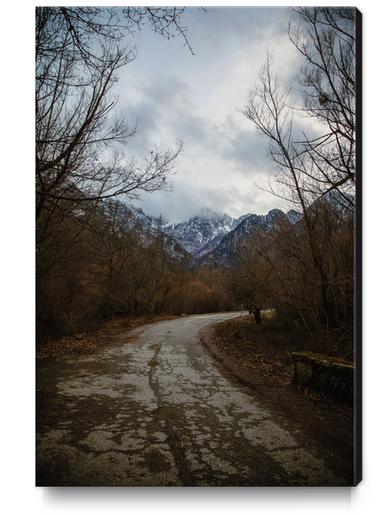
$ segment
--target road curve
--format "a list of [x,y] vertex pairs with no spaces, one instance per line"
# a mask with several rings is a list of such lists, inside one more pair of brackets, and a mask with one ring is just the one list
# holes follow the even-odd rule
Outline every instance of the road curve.
[[259,403],[250,390],[223,375],[200,342],[199,332],[207,326],[239,315],[239,312],[188,316],[148,325],[125,334],[117,341],[95,355],[66,357],[39,363],[37,378],[38,409],[37,430],[37,485],[134,485],[339,485],[345,482],[329,470],[308,443],[308,448],[300,445],[298,435],[289,429],[289,421],[275,420],[272,414]]

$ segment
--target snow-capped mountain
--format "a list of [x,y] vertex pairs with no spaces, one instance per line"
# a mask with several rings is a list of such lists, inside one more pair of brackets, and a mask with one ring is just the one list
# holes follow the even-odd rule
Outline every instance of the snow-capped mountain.
[[159,218],[148,215],[140,208],[135,207],[131,205],[128,208],[131,214],[132,223],[142,228],[147,228],[151,230],[161,229],[165,227],[166,223],[162,218]]
[[282,216],[292,224],[296,223],[301,218],[301,214],[291,209],[286,215],[281,211],[277,209],[272,210],[266,215],[257,215],[248,213],[235,219],[224,213],[219,213],[207,208],[203,208],[198,214],[191,218],[186,222],[164,227],[163,230],[177,241],[180,245],[197,259],[210,253],[220,246],[225,238],[240,226],[241,228],[236,234],[235,238],[249,227],[254,225],[259,225],[266,229],[273,227],[275,218]]
[[286,214],[291,224],[293,225],[297,222],[302,218],[302,213],[299,212],[295,210],[291,209]]
[[164,231],[176,240],[185,250],[194,255],[202,255],[210,251],[219,244],[223,237],[234,228],[235,220],[228,215],[223,213],[219,213],[207,208],[203,208],[199,213],[188,220],[188,221],[165,227]]
[[273,209],[265,215],[259,215],[248,213],[236,219],[224,213],[216,212],[208,208],[202,208],[200,212],[186,221],[175,224],[167,224],[163,219],[147,215],[142,209],[131,205],[126,207],[122,205],[124,216],[127,212],[129,227],[135,227],[148,234],[164,233],[173,245],[173,254],[192,255],[192,265],[205,264],[220,264],[230,261],[241,241],[252,234],[258,228],[268,232],[273,230],[278,223],[288,223],[293,225],[301,219],[301,214],[293,209],[284,214],[280,209]]
[[188,252],[165,230],[166,226],[166,222],[161,218],[154,217],[146,214],[142,209],[134,206],[116,201],[107,201],[104,206],[104,210],[109,217],[116,220],[116,224],[125,231],[137,230],[143,242],[147,246],[154,242],[157,236],[163,239],[165,247],[171,257],[180,260],[188,260],[190,257]]
[[241,222],[236,225],[235,228],[224,236],[218,246],[198,260],[198,264],[206,264],[216,266],[232,262],[236,252],[243,241],[259,230],[268,233],[276,229],[278,225],[293,225],[296,218],[296,221],[300,219],[300,213],[290,211],[289,215],[284,213],[278,209],[273,209],[265,215],[258,215],[252,214],[242,217]]

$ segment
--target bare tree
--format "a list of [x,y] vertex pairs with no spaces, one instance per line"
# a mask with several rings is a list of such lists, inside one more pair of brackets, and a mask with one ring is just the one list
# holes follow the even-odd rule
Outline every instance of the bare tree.
[[115,115],[116,100],[111,94],[118,69],[133,60],[136,55],[135,47],[124,46],[124,37],[134,29],[139,28],[145,19],[151,24],[152,28],[164,36],[169,38],[171,26],[185,38],[185,30],[179,22],[183,10],[155,8],[129,8],[125,9],[40,7],[36,11],[36,167],[37,221],[45,211],[45,221],[64,207],[64,201],[69,206],[98,201],[120,195],[133,196],[142,190],[151,191],[167,187],[169,174],[182,146],[180,141],[176,149],[161,152],[156,148],[146,156],[128,161],[122,157],[117,144],[126,142],[135,132],[135,128],[129,129],[123,119]]
[[[298,8],[297,12],[303,24],[290,25],[289,38],[304,60],[299,79],[303,95],[303,105],[294,105],[289,91],[284,89],[273,74],[271,57],[267,57],[264,69],[260,72],[258,84],[251,93],[245,115],[273,141],[271,152],[272,157],[283,170],[294,168],[297,181],[292,174],[280,176],[280,183],[288,187],[288,194],[292,186],[296,192],[294,200],[301,204],[310,204],[316,199],[333,191],[337,192],[336,198],[347,208],[353,210],[355,203],[355,162],[356,106],[355,93],[356,75],[355,10],[347,8]],[[313,133],[307,133],[300,129],[300,120],[302,116],[315,120]]]
[[302,150],[308,159],[307,169],[319,188],[319,192],[323,195],[335,189],[346,207],[354,207],[355,164],[356,126],[356,29],[355,10],[351,8],[318,8],[304,7],[296,10],[304,25],[291,26],[289,32],[290,39],[305,61],[301,76],[301,83],[304,93],[304,112],[321,122],[322,132],[320,136],[313,138],[304,135]]
[[332,309],[329,301],[328,290],[328,278],[322,257],[321,250],[316,241],[315,234],[316,218],[311,211],[311,206],[314,198],[312,183],[312,177],[305,167],[306,163],[298,144],[293,141],[293,134],[292,113],[288,101],[289,92],[284,92],[272,73],[270,56],[260,74],[258,85],[252,92],[247,106],[244,112],[245,116],[270,140],[270,154],[272,158],[282,169],[282,175],[279,182],[287,188],[291,198],[299,204],[302,210],[305,230],[311,250],[312,261],[319,274],[319,282],[324,312],[328,321],[332,321]]
[[318,229],[320,212],[317,208],[320,197],[334,191],[338,192],[337,199],[347,208],[354,210],[355,154],[355,67],[354,11],[350,9],[306,8],[297,10],[305,23],[305,28],[290,30],[291,39],[306,61],[301,77],[304,94],[303,107],[298,110],[317,120],[320,134],[315,137],[305,134],[299,140],[296,124],[297,108],[292,107],[289,90],[283,88],[273,73],[271,59],[268,55],[256,86],[251,92],[244,114],[270,141],[270,154],[281,170],[278,182],[284,189],[282,195],[299,204],[303,214],[303,222],[313,264],[319,276],[319,289],[325,321],[329,325],[335,322],[335,308],[330,286],[330,274],[323,255],[323,246]]
[[182,38],[185,46],[187,46],[191,53],[194,55],[194,51],[187,36],[188,28],[183,25],[181,18],[185,8],[181,7],[175,7],[171,8],[163,7],[128,7],[124,9],[124,14],[129,21],[139,29],[141,28],[144,23],[149,23],[155,32],[168,39],[175,37],[177,35]]

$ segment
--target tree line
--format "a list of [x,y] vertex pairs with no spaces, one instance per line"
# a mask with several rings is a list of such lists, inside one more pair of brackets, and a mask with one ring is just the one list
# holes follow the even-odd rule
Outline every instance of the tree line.
[[[279,81],[273,69],[273,57],[268,55],[255,86],[251,91],[244,115],[269,142],[270,156],[277,166],[279,174],[272,188],[273,193],[296,205],[302,213],[302,221],[292,230],[282,230],[271,238],[260,238],[253,241],[251,247],[244,250],[245,256],[237,270],[240,285],[247,277],[258,278],[248,291],[257,299],[285,310],[293,318],[309,329],[318,328],[344,335],[350,344],[345,347],[345,353],[351,357],[353,352],[354,303],[355,293],[355,195],[357,175],[356,164],[356,51],[357,11],[351,8],[316,8],[307,7],[295,9],[296,17],[289,28],[289,38],[303,60],[298,79],[302,99],[297,103],[292,92]],[[302,128],[302,119],[312,120],[311,130]]]
[[128,209],[120,201],[105,201],[98,206],[89,206],[61,222],[61,232],[54,232],[46,243],[40,247],[40,255],[37,264],[37,290],[39,302],[37,307],[38,335],[42,340],[95,328],[103,321],[120,315],[135,316],[169,314],[176,315],[219,311],[232,308],[223,289],[223,271],[203,269],[193,270],[190,266],[190,256],[158,227],[147,231],[137,223]]
[[[279,222],[273,231],[268,233],[259,231],[243,242],[228,276],[228,288],[237,305],[252,307],[258,306],[264,309],[272,309],[282,322],[295,329],[301,328],[309,333],[325,332],[327,337],[334,340],[332,346],[337,354],[352,359],[353,347],[354,317],[354,280],[355,276],[354,259],[354,218],[351,212],[338,208],[333,200],[325,199],[312,206],[307,215],[314,225],[314,230],[311,234],[312,242],[322,256],[322,265],[327,276],[327,283],[323,283],[320,275],[312,256],[312,248],[306,228],[304,219],[292,226],[288,223]],[[324,304],[324,295],[327,295],[327,311]]]
[[[137,128],[128,126],[116,110],[117,100],[113,93],[119,69],[133,61],[138,55],[130,37],[134,30],[141,30],[146,24],[163,37],[170,37],[174,34],[180,35],[191,50],[181,18],[183,8],[153,8],[37,7],[36,12],[36,227],[37,298],[37,335],[73,332],[79,328],[81,320],[97,318],[99,312],[106,316],[113,312],[115,303],[113,289],[117,285],[119,276],[131,262],[124,259],[131,237],[136,243],[137,234],[121,239],[112,214],[112,202],[119,198],[135,198],[140,191],[152,191],[169,187],[169,177],[173,170],[173,164],[182,147],[181,141],[175,149],[157,149],[146,156],[125,156],[120,147],[135,134]],[[100,294],[109,296],[105,302],[101,303]],[[142,252],[138,246],[134,254]]]
[[[38,8],[36,18],[36,195],[37,261],[37,332],[40,339],[85,330],[114,315],[173,314],[208,312],[256,305],[275,308],[280,315],[309,331],[326,330],[353,341],[355,269],[354,265],[356,158],[356,13],[350,8],[297,8],[289,32],[290,40],[301,56],[303,62],[298,82],[302,96],[300,101],[280,83],[273,69],[273,57],[268,55],[243,114],[270,144],[270,155],[280,173],[271,186],[273,193],[296,205],[303,218],[296,225],[280,224],[270,233],[256,232],[242,243],[231,266],[225,269],[190,268],[188,256],[159,229],[147,231],[133,223],[124,203],[126,198],[133,199],[140,192],[170,187],[170,175],[182,146],[181,141],[175,149],[156,149],[150,155],[130,158],[121,155],[119,144],[134,135],[136,129],[128,127],[116,113],[112,92],[118,69],[136,58],[135,48],[126,44],[130,32],[147,24],[164,37],[177,32],[191,50],[181,18],[183,9],[169,8]],[[312,120],[311,131],[303,130],[303,118]]]

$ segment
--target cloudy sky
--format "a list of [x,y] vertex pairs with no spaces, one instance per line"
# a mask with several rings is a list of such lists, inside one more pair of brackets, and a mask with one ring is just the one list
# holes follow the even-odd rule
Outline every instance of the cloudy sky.
[[147,154],[155,147],[174,147],[178,138],[184,142],[184,149],[176,164],[176,174],[172,179],[174,191],[143,194],[137,204],[149,214],[162,215],[171,222],[184,221],[205,206],[236,217],[248,212],[263,214],[273,207],[285,207],[282,201],[264,190],[275,171],[274,166],[267,156],[268,144],[239,110],[245,107],[249,91],[254,85],[268,51],[272,54],[275,70],[285,84],[292,84],[300,66],[300,61],[287,36],[287,30],[292,11],[284,8],[209,8],[205,11],[195,8],[184,11],[183,22],[189,29],[188,33],[195,55],[190,52],[179,37],[168,41],[146,29],[134,35],[134,41],[138,48],[138,58],[121,71],[119,86],[119,107],[131,125],[138,120],[138,133],[129,142],[127,150],[132,153]]

